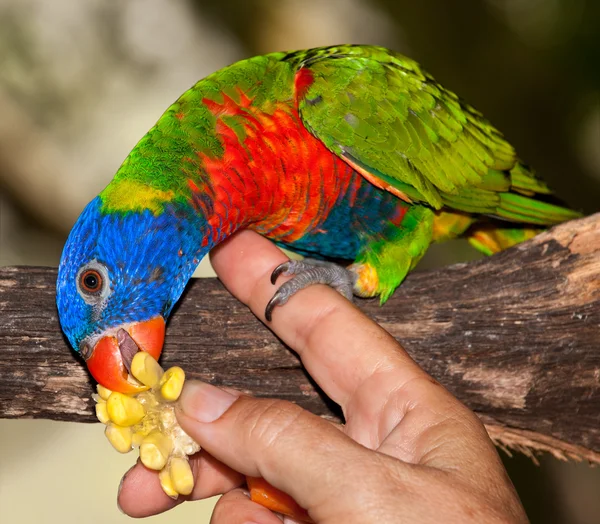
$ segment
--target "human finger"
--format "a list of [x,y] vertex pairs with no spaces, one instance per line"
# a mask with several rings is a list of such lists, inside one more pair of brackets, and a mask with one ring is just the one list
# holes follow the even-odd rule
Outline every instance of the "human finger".
[[190,495],[184,497],[180,496],[175,500],[166,495],[160,485],[157,472],[144,467],[139,461],[123,476],[118,495],[118,504],[122,511],[132,517],[145,517],[158,514],[168,510],[186,500],[200,500],[224,493],[244,484],[244,476],[233,470],[202,450],[190,458],[190,463],[195,480],[194,489]]
[[[354,418],[362,419],[362,427],[374,428],[375,433],[359,440],[366,445],[374,447],[384,438],[402,415],[405,406],[400,406],[394,417],[371,422],[381,414],[389,396],[379,390],[381,384],[391,385],[395,389],[406,386],[409,392],[412,380],[428,377],[389,334],[331,288],[315,285],[301,291],[275,312],[269,327],[299,354],[309,373],[332,399],[341,405],[350,427]],[[264,321],[264,308],[276,290],[270,281],[271,270],[287,258],[271,242],[250,231],[241,231],[212,251],[212,263],[222,281],[235,296],[250,307],[254,314]],[[360,401],[370,391],[368,403]],[[377,388],[377,395],[373,394],[373,387]],[[354,404],[357,410],[349,409]]]
[[373,457],[373,453],[354,441],[331,424],[291,403],[273,399],[259,399],[237,395],[205,383],[188,381],[184,387],[176,413],[182,428],[209,453],[235,470],[253,477],[261,477],[274,486],[288,494],[309,511],[322,509],[337,510],[355,505],[356,500],[352,494],[359,483],[371,474],[379,478],[384,468]]
[[227,493],[219,499],[214,509],[210,524],[281,524],[282,519],[272,512],[264,507],[250,500],[248,493],[244,490],[240,489],[236,489]]

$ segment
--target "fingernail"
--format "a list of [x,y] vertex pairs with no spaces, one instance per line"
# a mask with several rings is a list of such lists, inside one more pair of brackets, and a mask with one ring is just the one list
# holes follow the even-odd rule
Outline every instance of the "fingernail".
[[203,423],[209,423],[217,420],[234,403],[238,396],[226,391],[212,385],[197,381],[189,381],[185,385],[180,398],[179,405],[184,414]]

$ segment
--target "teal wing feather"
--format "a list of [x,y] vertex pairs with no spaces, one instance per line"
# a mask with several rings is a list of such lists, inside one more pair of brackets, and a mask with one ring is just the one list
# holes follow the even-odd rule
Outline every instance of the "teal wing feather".
[[312,50],[295,57],[299,75],[310,76],[305,88],[297,89],[297,107],[304,125],[331,151],[351,165],[370,181],[411,202],[425,203],[438,210],[444,206],[467,212],[496,215],[509,220],[537,223],[555,223],[579,215],[560,207],[536,201],[534,195],[549,193],[547,186],[530,170],[518,162],[514,149],[494,127],[476,110],[439,84],[413,60],[383,48],[368,46],[341,46],[332,48]]

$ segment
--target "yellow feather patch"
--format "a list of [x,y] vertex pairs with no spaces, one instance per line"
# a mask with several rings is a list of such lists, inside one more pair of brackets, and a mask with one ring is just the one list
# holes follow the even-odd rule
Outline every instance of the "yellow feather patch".
[[174,195],[174,191],[163,191],[134,180],[120,179],[122,180],[115,180],[104,189],[100,194],[103,205],[102,212],[124,212],[149,210],[155,215],[161,214],[163,210],[164,204],[173,200]]
[[433,223],[433,241],[440,242],[455,238],[459,236],[467,230],[475,220],[475,218],[465,213],[457,212],[453,212],[444,210],[436,212]]
[[353,264],[348,267],[348,269],[357,275],[357,279],[353,289],[358,296],[365,297],[373,297],[379,292],[379,280],[377,270],[371,265],[367,263],[362,264]]

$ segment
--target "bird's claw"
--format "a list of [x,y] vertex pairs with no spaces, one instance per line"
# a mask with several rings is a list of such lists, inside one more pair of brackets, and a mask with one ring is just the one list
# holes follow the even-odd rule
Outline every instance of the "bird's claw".
[[272,322],[272,313],[274,308],[285,303],[287,299],[282,298],[278,291],[270,300],[267,305],[265,309],[265,318],[268,322]]
[[356,278],[355,274],[351,271],[331,262],[316,260],[305,259],[301,261],[290,260],[279,265],[274,269],[270,277],[271,283],[275,284],[281,275],[295,275],[292,279],[284,283],[277,291],[268,303],[265,310],[265,318],[269,323],[272,319],[272,314],[275,307],[283,305],[298,291],[314,284],[323,284],[328,285],[350,300],[352,300],[353,288]]
[[278,265],[273,271],[270,278],[271,283],[274,285],[279,277],[283,274],[287,273],[288,269],[289,271],[291,261],[287,261]]

